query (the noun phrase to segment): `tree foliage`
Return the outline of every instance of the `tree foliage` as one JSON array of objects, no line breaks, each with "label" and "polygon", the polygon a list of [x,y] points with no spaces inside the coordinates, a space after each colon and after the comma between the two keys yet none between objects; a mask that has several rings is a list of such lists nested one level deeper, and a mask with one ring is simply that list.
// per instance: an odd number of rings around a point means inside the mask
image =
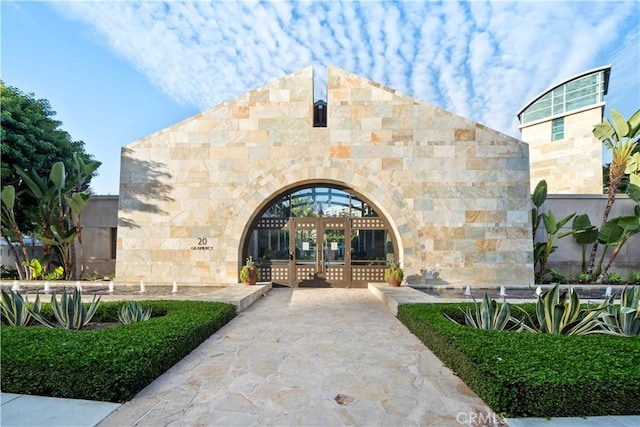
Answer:
[{"label": "tree foliage", "polygon": [[69,279],[72,274],[73,260],[75,256],[74,241],[78,240],[82,257],[81,214],[90,195],[89,184],[100,164],[84,151],[84,142],[73,141],[68,133],[59,128],[61,123],[51,118],[55,113],[46,100],[36,100],[32,94],[26,95],[0,81],[2,92],[2,220],[1,236],[8,242],[16,242],[21,249],[21,254],[11,245],[21,278],[30,278],[29,270],[21,271],[21,264],[30,265],[31,261],[25,247],[23,235],[32,234],[44,242],[44,272],[48,270],[53,248],[64,266],[65,278]]},{"label": "tree foliage", "polygon": [[[61,122],[53,118],[56,114],[46,99],[36,99],[33,93],[26,94],[14,87],[8,86],[0,80],[1,101],[1,121],[0,125],[1,149],[1,178],[3,186],[11,184],[17,188],[20,180],[17,170],[34,172],[40,175],[47,176],[56,162],[63,162],[67,171],[75,174],[74,153],[86,163],[90,163],[94,158],[86,153],[83,141],[74,141],[68,133],[61,128]],[[16,220],[24,234],[39,231],[41,220],[36,216],[35,201],[20,198],[18,194],[19,199],[15,208]]]}]

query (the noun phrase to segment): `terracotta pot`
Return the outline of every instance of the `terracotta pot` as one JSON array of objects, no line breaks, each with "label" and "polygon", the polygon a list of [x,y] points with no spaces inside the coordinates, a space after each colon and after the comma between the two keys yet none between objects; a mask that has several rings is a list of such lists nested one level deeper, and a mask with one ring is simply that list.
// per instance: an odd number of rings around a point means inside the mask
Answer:
[{"label": "terracotta pot", "polygon": [[393,273],[393,269],[388,279],[388,284],[393,287],[399,287],[401,283],[397,280]]},{"label": "terracotta pot", "polygon": [[246,281],[245,282],[246,285],[256,285],[257,283],[257,274],[255,268],[256,267],[251,267],[249,273],[249,275]]}]

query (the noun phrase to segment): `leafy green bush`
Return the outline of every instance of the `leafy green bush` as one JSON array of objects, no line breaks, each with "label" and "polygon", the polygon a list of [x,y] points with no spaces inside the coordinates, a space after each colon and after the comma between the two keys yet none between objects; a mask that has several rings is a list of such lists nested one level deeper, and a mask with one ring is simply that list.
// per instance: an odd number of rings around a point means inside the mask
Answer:
[{"label": "leafy green bush", "polygon": [[628,284],[633,285],[640,285],[640,272],[630,272],[626,278]]},{"label": "leafy green bush", "polygon": [[13,268],[7,268],[3,265],[0,265],[0,279],[6,280],[15,279],[20,279],[19,275],[17,270]]},{"label": "leafy green bush", "polygon": [[[151,307],[155,316],[165,312],[163,317],[152,317],[149,321],[125,325],[99,330],[73,330],[30,327],[4,327],[0,330],[2,345],[2,365],[1,388],[4,392],[117,402],[126,401],[180,360],[235,316],[235,306],[223,303],[192,301],[144,301],[145,306]],[[117,314],[124,302],[102,303],[93,320],[117,322]],[[43,307],[43,311],[50,311],[50,307]]]},{"label": "leafy green bush", "polygon": [[550,281],[553,283],[563,283],[567,281],[567,275],[564,273],[558,270],[550,268],[551,269],[546,269],[545,273],[549,275]]},{"label": "leafy green bush", "polygon": [[578,272],[574,277],[577,282],[582,283],[589,283],[593,282],[593,276],[590,274],[582,272]]},{"label": "leafy green bush", "polygon": [[612,272],[607,272],[606,275],[605,282],[611,284],[618,284],[622,282],[622,278],[618,273]]},{"label": "leafy green bush", "polygon": [[[523,333],[474,329],[451,322],[442,315],[443,311],[452,316],[459,316],[460,304],[409,304],[398,307],[398,318],[428,347],[496,412],[513,417],[535,417],[619,415],[640,415],[640,343],[640,339],[607,335],[559,335]],[[530,316],[535,314],[535,304],[521,304]]]}]

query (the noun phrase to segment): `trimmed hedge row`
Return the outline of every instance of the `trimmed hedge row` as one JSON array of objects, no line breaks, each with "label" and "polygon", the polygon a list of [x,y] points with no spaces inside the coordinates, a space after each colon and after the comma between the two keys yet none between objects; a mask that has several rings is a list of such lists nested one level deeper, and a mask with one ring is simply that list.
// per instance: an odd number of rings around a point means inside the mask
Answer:
[{"label": "trimmed hedge row", "polygon": [[[124,402],[131,399],[143,388],[183,358],[220,328],[235,317],[236,311],[233,305],[224,303],[191,301],[140,301],[143,306],[152,308],[153,317],[147,321],[98,330],[82,330],[78,331],[37,327],[1,327],[1,361],[2,365],[1,386],[3,392],[116,402]],[[100,304],[92,322],[117,321],[117,311],[124,302],[105,302]]]},{"label": "trimmed hedge row", "polygon": [[[458,307],[464,308],[466,304],[409,304],[398,307],[398,318],[448,367],[452,370],[496,412],[509,417],[576,417],[610,415],[640,415],[640,337],[620,337],[604,335],[560,336],[547,334],[489,331],[457,325],[444,317],[441,312],[457,317]],[[533,314],[534,304],[522,304],[523,308]]]}]

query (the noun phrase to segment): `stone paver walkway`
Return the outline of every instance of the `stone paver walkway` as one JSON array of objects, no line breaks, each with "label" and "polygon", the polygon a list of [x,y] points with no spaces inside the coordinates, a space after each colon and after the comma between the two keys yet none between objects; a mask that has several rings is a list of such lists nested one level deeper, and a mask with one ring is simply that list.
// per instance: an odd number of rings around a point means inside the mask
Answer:
[{"label": "stone paver walkway", "polygon": [[489,413],[485,403],[445,366],[394,317],[392,313],[366,289],[278,289],[272,290],[136,396],[101,422],[99,426],[225,426],[275,425],[282,426],[412,426],[442,426],[466,424],[472,418],[471,413]]}]

